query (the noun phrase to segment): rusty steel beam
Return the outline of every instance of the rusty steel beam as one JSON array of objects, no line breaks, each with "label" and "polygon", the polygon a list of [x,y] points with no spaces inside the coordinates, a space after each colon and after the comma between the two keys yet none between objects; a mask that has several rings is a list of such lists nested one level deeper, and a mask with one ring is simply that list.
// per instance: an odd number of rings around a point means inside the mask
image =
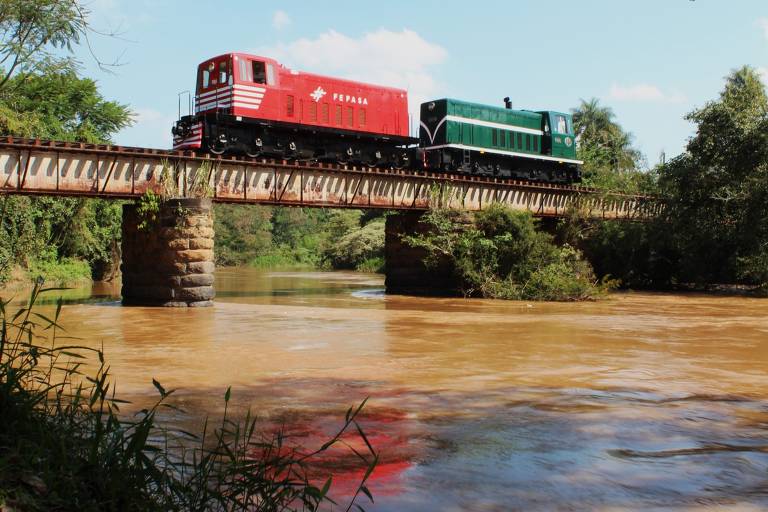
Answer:
[{"label": "rusty steel beam", "polygon": [[580,207],[593,217],[629,219],[648,218],[660,212],[661,204],[652,197],[611,193],[573,185],[530,182],[489,177],[463,176],[427,171],[411,171],[336,164],[236,157],[218,157],[187,152],[7,137],[0,139],[0,193],[60,195],[129,199],[141,196],[148,191],[163,195],[169,188],[179,196],[209,194],[217,202],[316,207],[375,208],[398,210],[423,210],[436,206],[479,210],[493,203],[500,203],[541,216],[563,216],[569,207]]}]

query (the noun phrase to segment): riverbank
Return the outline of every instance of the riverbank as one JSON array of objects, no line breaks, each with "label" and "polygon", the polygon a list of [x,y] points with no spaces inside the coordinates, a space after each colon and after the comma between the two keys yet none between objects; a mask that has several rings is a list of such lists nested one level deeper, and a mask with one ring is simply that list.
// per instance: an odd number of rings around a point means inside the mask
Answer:
[{"label": "riverbank", "polygon": [[0,291],[17,291],[31,288],[41,278],[49,286],[74,287],[80,287],[93,282],[91,269],[87,261],[69,258],[55,262],[46,262],[32,261],[27,269],[15,264],[8,273],[8,278],[0,287]]},{"label": "riverbank", "polygon": [[[290,275],[345,276],[354,283],[369,283],[383,289],[383,262],[373,258],[370,270],[362,266],[354,270],[341,270],[315,267],[302,264],[291,264],[282,260],[271,260],[276,265],[250,265],[243,267],[218,267],[217,272],[217,289],[221,287],[222,281],[227,289],[233,286],[236,276],[244,271],[250,275]],[[116,301],[120,299],[120,277],[107,281],[94,281],[82,271],[82,265],[77,265],[78,272],[71,273],[60,271],[47,275],[54,280],[45,279],[45,285],[68,288],[57,293],[67,304],[90,298],[101,301]],[[642,293],[679,294],[685,296],[739,297],[756,298],[766,298],[767,291],[763,287],[740,285],[714,285],[706,287],[698,287],[694,285],[680,285],[674,288],[658,289],[614,289],[600,297],[601,300],[610,299],[613,295],[633,292]],[[25,298],[35,285],[36,280],[31,272],[16,267],[11,275],[11,279],[0,287],[0,297],[6,299],[14,297],[18,300]],[[42,302],[51,302],[48,298],[42,297]],[[359,275],[359,280],[350,278]],[[229,292],[221,290],[225,296]]]}]

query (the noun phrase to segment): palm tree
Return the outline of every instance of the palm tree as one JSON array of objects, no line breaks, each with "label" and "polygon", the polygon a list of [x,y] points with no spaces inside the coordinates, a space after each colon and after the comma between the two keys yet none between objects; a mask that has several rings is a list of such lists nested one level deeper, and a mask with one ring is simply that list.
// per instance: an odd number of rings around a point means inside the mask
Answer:
[{"label": "palm tree", "polygon": [[577,138],[589,140],[607,140],[613,131],[616,124],[614,120],[615,115],[610,107],[602,106],[597,98],[593,98],[588,101],[581,99],[581,104],[575,109],[573,109],[573,119],[574,127]]},{"label": "palm tree", "polygon": [[632,136],[623,130],[619,124],[614,121],[615,115],[610,107],[602,106],[596,97],[588,101],[582,99],[580,105],[572,110],[574,127],[579,149],[582,157],[594,168],[608,168],[614,171],[633,169],[637,166],[640,155],[638,151],[632,147]]}]

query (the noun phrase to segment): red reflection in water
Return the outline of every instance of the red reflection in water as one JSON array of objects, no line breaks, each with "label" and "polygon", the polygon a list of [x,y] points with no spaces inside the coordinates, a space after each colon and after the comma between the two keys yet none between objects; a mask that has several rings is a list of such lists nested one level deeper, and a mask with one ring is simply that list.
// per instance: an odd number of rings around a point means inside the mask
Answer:
[{"label": "red reflection in water", "polygon": [[[380,458],[366,484],[375,497],[398,495],[404,491],[402,473],[413,465],[413,461],[416,457],[416,444],[411,442],[411,433],[415,431],[414,424],[402,411],[391,409],[378,409],[363,412],[356,418],[368,441]],[[364,439],[352,425],[334,445],[306,460],[307,476],[314,485],[322,487],[328,477],[332,476],[333,480],[329,496],[339,503],[347,501],[354,495],[368,467],[360,455],[371,461],[373,457]],[[284,453],[305,454],[312,453],[333,437],[341,426],[338,413],[319,412],[311,416],[303,415],[299,418],[284,418],[282,425],[273,427],[273,433],[281,431],[285,439]]]}]

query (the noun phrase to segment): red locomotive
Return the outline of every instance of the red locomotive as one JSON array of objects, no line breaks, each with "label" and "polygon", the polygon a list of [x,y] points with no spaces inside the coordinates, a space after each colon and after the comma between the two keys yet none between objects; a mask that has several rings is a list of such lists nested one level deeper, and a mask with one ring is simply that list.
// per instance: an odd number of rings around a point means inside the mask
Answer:
[{"label": "red locomotive", "polygon": [[208,151],[215,154],[229,153],[301,159],[322,159],[371,165],[407,165],[410,153],[405,147],[419,142],[409,136],[407,92],[401,89],[373,85],[290,70],[272,59],[241,53],[229,53],[209,59],[198,66],[195,100],[195,114],[182,117],[173,127],[174,149]]}]

